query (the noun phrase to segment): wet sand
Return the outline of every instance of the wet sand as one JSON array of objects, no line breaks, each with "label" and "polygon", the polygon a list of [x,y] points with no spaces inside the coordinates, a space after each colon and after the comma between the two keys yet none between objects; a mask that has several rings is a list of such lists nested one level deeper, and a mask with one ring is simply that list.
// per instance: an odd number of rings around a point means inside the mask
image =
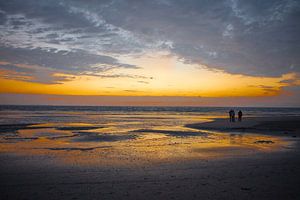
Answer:
[{"label": "wet sand", "polygon": [[228,132],[228,131],[233,132],[250,132],[264,134],[271,134],[275,135],[288,134],[292,134],[300,131],[300,116],[288,116],[286,117],[249,117],[245,118],[240,122],[236,120],[235,122],[229,122],[229,119],[215,119],[209,122],[191,124],[187,124],[186,127],[198,129],[203,130],[214,130]]},{"label": "wet sand", "polygon": [[[139,137],[126,140],[102,141],[100,145],[98,135],[96,143],[84,140],[79,142],[72,137],[57,140],[41,138],[24,142],[13,140],[13,144],[8,143],[2,144],[0,158],[1,199],[163,199],[298,199],[300,195],[300,172],[299,117],[291,118],[247,118],[241,123],[229,124],[226,119],[219,119],[215,121],[187,125],[188,130],[174,131],[141,129],[133,131],[133,135]],[[58,135],[65,136],[72,135],[75,128],[64,128],[63,132],[54,132]],[[88,134],[74,136],[83,139],[90,138]],[[20,151],[12,149],[12,145],[19,147]],[[30,128],[26,127],[24,132],[32,134],[36,132],[26,132]],[[22,137],[22,131],[19,135],[10,137]],[[81,127],[77,131],[88,130]],[[191,134],[184,136],[184,131]],[[261,135],[253,135],[248,133],[257,133]],[[35,149],[27,147],[33,145]],[[212,135],[211,131],[216,131]],[[92,128],[91,132],[96,131]]]}]

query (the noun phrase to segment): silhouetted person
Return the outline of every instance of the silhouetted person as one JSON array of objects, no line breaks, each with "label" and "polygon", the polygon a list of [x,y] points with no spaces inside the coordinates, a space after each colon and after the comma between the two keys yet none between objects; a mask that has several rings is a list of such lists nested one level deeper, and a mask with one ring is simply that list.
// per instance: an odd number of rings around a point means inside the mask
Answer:
[{"label": "silhouetted person", "polygon": [[232,122],[235,122],[235,113],[233,109],[232,112]]},{"label": "silhouetted person", "polygon": [[239,110],[238,115],[238,121],[240,121],[241,123],[242,119],[243,114],[241,110]]},{"label": "silhouetted person", "polygon": [[231,109],[229,112],[229,116],[230,122],[233,122],[233,115],[234,111]]}]

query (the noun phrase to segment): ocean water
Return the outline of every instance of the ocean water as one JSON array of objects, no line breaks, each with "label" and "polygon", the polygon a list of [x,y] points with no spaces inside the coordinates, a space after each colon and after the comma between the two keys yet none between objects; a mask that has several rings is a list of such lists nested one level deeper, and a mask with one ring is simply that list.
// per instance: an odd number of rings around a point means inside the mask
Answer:
[{"label": "ocean water", "polygon": [[[173,119],[178,117],[178,116],[204,119],[207,118],[223,118],[228,116],[228,111],[233,108],[235,111],[242,110],[245,117],[289,116],[300,116],[300,108],[268,108],[246,107],[241,108],[221,107],[120,107],[116,106],[112,107],[108,106],[38,106],[4,105],[0,105],[0,124],[21,123],[31,123],[66,122],[75,120],[77,122],[90,122],[94,123],[102,120],[106,117],[108,118],[114,116],[114,118],[120,117],[124,120],[130,120],[134,118],[135,120],[142,119],[168,118]],[[94,116],[100,117],[98,119]]]},{"label": "ocean water", "polygon": [[[79,106],[0,106],[0,153],[9,154],[37,156],[43,156],[58,163],[77,165],[134,165],[204,158],[244,155],[258,151],[272,151],[286,145],[285,141],[277,137],[252,134],[234,134],[192,129],[184,125],[189,124],[210,121],[214,118],[227,118],[229,108],[213,107],[104,107]],[[235,108],[235,110],[242,109],[245,117],[278,116],[288,115],[293,116],[300,115],[300,108]],[[272,141],[267,143],[257,143],[257,141]]]}]

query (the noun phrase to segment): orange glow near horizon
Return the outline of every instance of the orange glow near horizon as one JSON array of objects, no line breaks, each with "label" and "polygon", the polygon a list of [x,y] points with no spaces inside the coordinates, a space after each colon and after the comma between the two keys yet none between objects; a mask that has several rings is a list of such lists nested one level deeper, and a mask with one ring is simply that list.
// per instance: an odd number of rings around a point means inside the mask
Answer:
[{"label": "orange glow near horizon", "polygon": [[[69,75],[62,72],[52,73],[56,77],[70,77],[70,79],[57,84],[36,83],[26,79],[23,81],[0,77],[0,93],[44,94],[71,95],[92,95],[115,96],[190,96],[213,97],[220,97],[243,96],[247,97],[266,96],[274,96],[280,94],[282,86],[283,87],[288,85],[282,81],[295,79],[296,74],[286,74],[279,77],[260,77],[232,74],[220,71],[213,71],[195,64],[186,64],[178,60],[178,58],[171,56],[150,55],[137,58],[120,58],[127,63],[133,63],[141,68],[137,69],[126,69],[110,70],[108,75],[113,74],[129,74],[135,76],[134,78],[125,76],[111,78],[107,77],[80,75]],[[0,73],[5,74],[10,71],[3,69]],[[34,66],[35,70],[38,67]]]}]

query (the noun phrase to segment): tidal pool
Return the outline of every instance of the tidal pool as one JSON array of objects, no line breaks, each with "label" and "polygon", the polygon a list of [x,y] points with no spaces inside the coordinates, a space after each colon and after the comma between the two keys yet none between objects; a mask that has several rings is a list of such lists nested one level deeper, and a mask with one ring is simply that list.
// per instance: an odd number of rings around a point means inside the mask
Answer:
[{"label": "tidal pool", "polygon": [[[120,166],[145,165],[168,162],[179,162],[198,159],[216,159],[240,156],[249,156],[256,153],[280,150],[289,143],[278,137],[247,133],[225,133],[214,131],[197,130],[183,126],[187,124],[211,121],[213,116],[203,116],[187,113],[107,113],[95,114],[76,112],[66,114],[57,112],[52,119],[53,114],[43,113],[27,116],[26,123],[2,124],[0,139],[0,152],[5,153],[29,156],[40,156],[55,160],[56,164],[81,165]],[[69,116],[62,120],[58,115]],[[22,115],[18,114],[18,118],[22,120]],[[23,113],[24,119],[28,113]]]}]

